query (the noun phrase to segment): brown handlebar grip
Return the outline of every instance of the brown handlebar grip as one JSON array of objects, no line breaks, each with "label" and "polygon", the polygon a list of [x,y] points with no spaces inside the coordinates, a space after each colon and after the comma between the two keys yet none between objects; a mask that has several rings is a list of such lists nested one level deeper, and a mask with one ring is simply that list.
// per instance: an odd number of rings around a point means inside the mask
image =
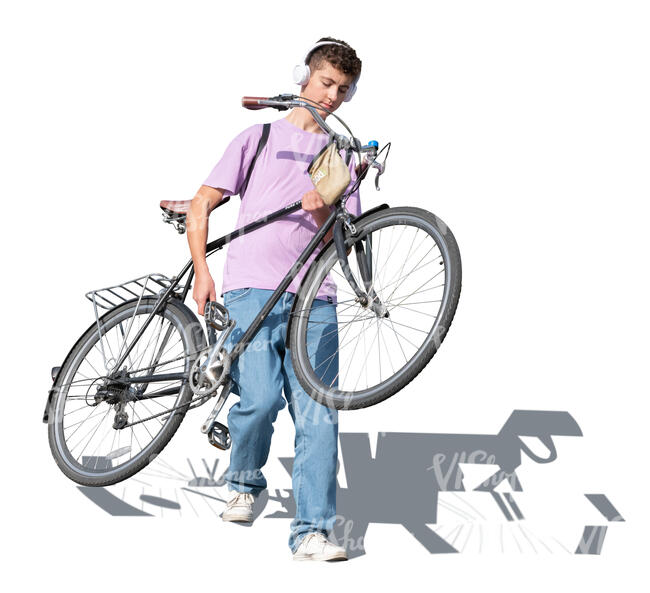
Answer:
[{"label": "brown handlebar grip", "polygon": [[242,106],[248,109],[253,110],[257,110],[267,108],[268,106],[259,104],[257,100],[267,100],[267,97],[257,97],[244,96],[242,99]]}]

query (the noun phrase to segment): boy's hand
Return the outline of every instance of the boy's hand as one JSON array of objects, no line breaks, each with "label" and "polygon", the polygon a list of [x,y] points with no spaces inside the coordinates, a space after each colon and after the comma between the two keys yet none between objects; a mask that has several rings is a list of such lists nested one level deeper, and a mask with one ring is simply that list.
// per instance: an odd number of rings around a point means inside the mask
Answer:
[{"label": "boy's hand", "polygon": [[329,215],[329,208],[323,201],[321,196],[317,190],[314,189],[309,191],[302,196],[302,209],[309,212],[320,211],[327,212]]},{"label": "boy's hand", "polygon": [[200,315],[204,315],[204,308],[207,300],[214,301],[216,300],[216,295],[215,284],[208,270],[203,272],[197,272],[194,285],[193,293],[193,297],[198,307],[198,312]]},{"label": "boy's hand", "polygon": [[[330,207],[323,201],[321,196],[317,190],[314,189],[309,191],[302,196],[302,206],[303,210],[310,212],[319,229],[325,222],[331,213]],[[333,232],[331,227],[323,239],[323,243],[327,243],[333,236]]]}]

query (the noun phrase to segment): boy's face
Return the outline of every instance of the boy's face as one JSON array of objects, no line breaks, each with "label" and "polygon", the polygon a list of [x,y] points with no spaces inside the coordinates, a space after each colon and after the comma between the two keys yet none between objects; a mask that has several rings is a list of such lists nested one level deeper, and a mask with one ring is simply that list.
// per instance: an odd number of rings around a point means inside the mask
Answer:
[{"label": "boy's face", "polygon": [[[323,61],[319,69],[311,73],[310,79],[301,92],[301,96],[316,102],[331,111],[336,111],[343,101],[347,91],[353,80],[353,77],[344,73],[333,66],[327,61]],[[328,113],[317,108],[317,110],[321,117],[326,118]]]}]

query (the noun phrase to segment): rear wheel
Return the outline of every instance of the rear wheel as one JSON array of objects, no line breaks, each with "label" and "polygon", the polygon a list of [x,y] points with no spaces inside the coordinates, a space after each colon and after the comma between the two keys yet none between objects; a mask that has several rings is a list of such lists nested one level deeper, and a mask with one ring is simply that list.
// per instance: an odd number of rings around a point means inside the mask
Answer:
[{"label": "rear wheel", "polygon": [[[432,213],[418,208],[403,207],[386,209],[370,215],[356,224],[356,234],[346,237],[346,246],[351,247],[348,262],[357,284],[368,293],[373,289],[380,305],[374,309],[359,302],[340,266],[333,241],[319,256],[311,266],[297,295],[291,326],[290,341],[294,371],[305,391],[316,401],[337,409],[354,409],[367,407],[383,401],[403,388],[426,366],[442,343],[455,313],[461,289],[461,260],[457,244],[449,228]],[[323,315],[323,296],[336,293],[335,315]],[[370,274],[365,283],[361,273],[361,261],[365,261]]]},{"label": "rear wheel", "polygon": [[[167,444],[178,428],[187,410],[187,405],[177,410],[170,410],[191,400],[192,394],[186,379],[177,377],[181,373],[187,376],[198,351],[206,347],[204,334],[198,320],[185,305],[172,299],[157,313],[119,370],[113,367],[124,348],[136,335],[155,306],[156,298],[143,297],[140,303],[130,301],[108,312],[85,332],[67,358],[57,377],[48,428],[50,448],[57,463],[64,474],[76,482],[88,486],[106,486],[126,479],[147,465]],[[177,375],[169,380],[147,383],[128,383],[119,379],[162,374]]]}]

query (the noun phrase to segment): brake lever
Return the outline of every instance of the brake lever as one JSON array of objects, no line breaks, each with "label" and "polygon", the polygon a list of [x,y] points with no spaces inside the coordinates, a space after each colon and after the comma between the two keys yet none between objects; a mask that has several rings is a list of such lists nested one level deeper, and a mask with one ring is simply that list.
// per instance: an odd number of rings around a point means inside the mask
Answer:
[{"label": "brake lever", "polygon": [[299,98],[295,95],[291,94],[280,94],[275,96],[267,98],[268,100],[280,103],[280,105],[273,105],[274,108],[280,111],[288,110],[291,107],[288,105],[281,105],[289,101],[293,101]]},{"label": "brake lever", "polygon": [[375,179],[375,186],[377,191],[380,191],[379,182],[379,176],[383,174],[385,169],[383,164],[377,163],[376,162],[371,165],[377,169],[377,173]]}]

